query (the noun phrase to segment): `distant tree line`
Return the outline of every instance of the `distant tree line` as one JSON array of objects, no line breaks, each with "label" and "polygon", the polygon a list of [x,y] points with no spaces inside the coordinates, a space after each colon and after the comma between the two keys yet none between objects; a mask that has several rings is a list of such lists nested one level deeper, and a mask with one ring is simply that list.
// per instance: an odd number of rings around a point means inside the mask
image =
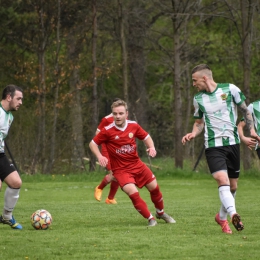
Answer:
[{"label": "distant tree line", "polygon": [[[260,98],[259,84],[260,68],[260,5],[259,0],[122,0],[23,0],[2,0],[0,8],[0,71],[2,88],[11,83],[24,87],[24,103],[22,108],[14,115],[15,119],[7,141],[20,170],[31,174],[39,172],[48,174],[62,172],[66,167],[71,173],[79,168],[87,172],[94,170],[96,163],[88,148],[88,144],[94,135],[97,126],[101,118],[110,113],[110,105],[116,96],[128,101],[130,115],[130,119],[138,121],[151,135],[154,140],[159,156],[173,157],[173,167],[183,168],[184,159],[197,157],[203,145],[203,135],[184,148],[181,143],[182,136],[191,129],[193,121],[193,112],[192,99],[195,92],[192,86],[190,70],[199,63],[206,63],[212,68],[216,82],[230,82],[240,87],[247,97],[246,103]],[[249,169],[253,154],[243,148],[244,169]],[[139,148],[140,156],[145,155],[145,148],[140,143]],[[84,166],[89,159],[89,167]]]}]

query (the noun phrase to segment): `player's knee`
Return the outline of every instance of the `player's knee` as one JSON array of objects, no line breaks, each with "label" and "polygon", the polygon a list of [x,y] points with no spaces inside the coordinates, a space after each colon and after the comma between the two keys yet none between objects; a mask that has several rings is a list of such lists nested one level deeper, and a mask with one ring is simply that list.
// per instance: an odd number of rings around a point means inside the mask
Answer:
[{"label": "player's knee", "polygon": [[12,181],[9,185],[10,188],[17,189],[21,188],[22,184],[22,180],[19,178],[20,179],[16,179]]},{"label": "player's knee", "polygon": [[152,195],[155,195],[161,192],[160,191],[158,184],[157,186],[156,184],[155,188],[154,188],[151,190],[149,190]]},{"label": "player's knee", "polygon": [[232,193],[236,192],[237,188],[237,182],[231,182],[230,185],[230,189],[231,193]]},{"label": "player's knee", "polygon": [[129,196],[135,193],[138,193],[138,191],[135,185],[131,184],[127,184],[122,188],[125,193]]},{"label": "player's knee", "polygon": [[230,190],[233,195],[236,191],[238,189],[236,188],[238,187],[231,187]]},{"label": "player's knee", "polygon": [[158,188],[159,189],[158,183],[157,182],[155,178],[153,181],[147,184],[146,183],[146,187],[149,191],[150,192],[157,189]]}]

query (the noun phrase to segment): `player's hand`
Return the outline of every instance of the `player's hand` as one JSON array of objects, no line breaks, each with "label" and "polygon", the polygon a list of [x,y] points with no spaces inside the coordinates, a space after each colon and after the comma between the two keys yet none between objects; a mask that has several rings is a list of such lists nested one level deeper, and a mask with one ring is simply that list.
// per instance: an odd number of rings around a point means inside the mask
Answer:
[{"label": "player's hand", "polygon": [[260,136],[258,136],[254,129],[251,129],[250,132],[250,136],[259,142],[260,142]]},{"label": "player's hand", "polygon": [[107,167],[106,166],[108,163],[108,159],[106,157],[102,156],[101,155],[98,159],[99,164],[103,167]]},{"label": "player's hand", "polygon": [[149,156],[154,157],[155,157],[157,153],[154,147],[150,147],[152,148],[149,148],[146,150]]},{"label": "player's hand", "polygon": [[191,133],[189,133],[185,135],[182,139],[183,146],[184,145],[185,145],[187,141],[189,141],[195,138],[195,134]]},{"label": "player's hand", "polygon": [[2,185],[2,181],[0,179],[0,190],[1,192]]},{"label": "player's hand", "polygon": [[256,148],[255,147],[258,142],[253,138],[248,137],[244,137],[242,140],[249,149],[252,150],[252,148]]}]

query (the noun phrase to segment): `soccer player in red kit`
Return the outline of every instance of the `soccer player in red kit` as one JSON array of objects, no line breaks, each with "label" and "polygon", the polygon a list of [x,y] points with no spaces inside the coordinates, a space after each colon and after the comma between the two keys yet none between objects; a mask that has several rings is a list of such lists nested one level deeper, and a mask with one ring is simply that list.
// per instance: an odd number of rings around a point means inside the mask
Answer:
[{"label": "soccer player in red kit", "polygon": [[[117,204],[117,202],[115,198],[114,198],[119,186],[118,182],[115,180],[112,174],[110,162],[108,159],[108,162],[106,166],[108,173],[103,179],[99,185],[95,188],[94,196],[96,200],[101,201],[102,192],[105,187],[110,183],[110,191],[105,201],[108,204]],[[96,135],[100,132],[103,127],[110,125],[114,121],[112,113],[101,119],[100,123],[97,128]],[[106,144],[102,144],[101,147],[101,151],[102,155],[109,159],[109,158],[108,152],[107,151]],[[113,100],[115,101],[119,100],[118,98]]]},{"label": "soccer player in red kit", "polygon": [[140,196],[137,187],[139,188],[146,187],[150,193],[151,199],[156,209],[156,216],[158,219],[162,219],[167,223],[175,223],[175,220],[170,216],[164,212],[164,206],[163,197],[154,175],[151,171],[140,159],[137,153],[136,138],[142,140],[146,145],[149,156],[154,157],[156,156],[156,152],[153,141],[149,134],[141,128],[141,126],[134,121],[127,120],[128,115],[127,104],[122,100],[118,100],[111,105],[114,122],[102,129],[99,134],[95,136],[89,145],[91,150],[97,158],[101,166],[106,167],[108,159],[100,153],[98,146],[105,142],[107,149],[113,174],[123,191],[128,195],[137,211],[145,218],[148,219],[148,226],[155,226],[157,223],[155,219],[149,210],[146,203]]}]

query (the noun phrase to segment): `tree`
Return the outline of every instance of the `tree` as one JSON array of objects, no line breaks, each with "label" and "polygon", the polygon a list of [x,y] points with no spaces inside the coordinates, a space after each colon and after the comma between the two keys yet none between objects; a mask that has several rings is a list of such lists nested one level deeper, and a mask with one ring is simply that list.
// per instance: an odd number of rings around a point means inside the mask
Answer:
[{"label": "tree", "polygon": [[145,4],[141,1],[131,1],[129,4],[129,8],[127,17],[128,19],[128,24],[127,45],[128,53],[131,53],[128,58],[129,72],[129,91],[131,94],[131,96],[129,92],[129,102],[130,118],[137,121],[145,129],[147,129],[147,97],[145,77],[146,64],[146,60],[144,48],[145,43],[146,27],[145,22],[144,22],[146,13],[145,10]]},{"label": "tree", "polygon": [[[249,104],[251,99],[250,90],[251,65],[252,59],[251,60],[253,22],[254,16],[258,16],[257,11],[259,7],[258,1],[248,0],[240,0],[240,7],[237,8],[233,3],[233,5],[225,1],[227,7],[238,33],[240,41],[241,47],[241,54],[242,52],[241,58],[242,62],[243,82],[242,89],[247,99],[246,100],[247,104]],[[245,170],[251,169],[251,155],[247,152],[247,148],[243,143],[243,165]],[[249,136],[249,131],[245,127],[246,135]]]},{"label": "tree", "polygon": [[174,69],[173,73],[174,81],[173,85],[174,91],[174,108],[175,120],[174,125],[175,133],[174,138],[175,154],[174,159],[175,157],[175,166],[178,167],[183,168],[183,147],[180,141],[182,137],[183,133],[182,123],[183,119],[182,96],[182,89],[180,77],[181,73],[180,60],[180,47],[181,49],[180,42],[180,30],[182,29],[180,17],[176,14],[180,12],[179,7],[180,9],[180,1],[172,0],[172,6],[173,16],[172,16],[174,40],[173,47],[174,45],[174,52],[173,50],[174,56],[173,58],[174,62]]},{"label": "tree", "polygon": [[[192,99],[194,91],[191,85],[190,68],[200,63],[207,63],[214,69],[214,79],[234,83],[243,89],[248,98],[260,98],[259,85],[259,18],[258,14],[259,0],[242,1],[239,6],[234,0],[171,1],[161,0],[144,1],[128,0],[96,1],[92,0],[22,1],[1,1],[0,12],[0,51],[1,55],[0,72],[2,85],[13,83],[24,87],[24,96],[23,113],[15,114],[15,120],[11,129],[9,144],[22,171],[58,173],[72,170],[65,162],[73,162],[73,172],[85,167],[82,159],[89,150],[85,148],[93,137],[98,121],[111,111],[110,106],[114,97],[122,97],[128,101],[130,110],[130,119],[137,120],[153,137],[159,156],[173,156],[177,167],[182,167],[184,154],[196,158],[203,142],[203,135],[195,139],[184,153],[180,140],[185,131],[192,127]],[[140,144],[139,148],[141,157],[144,149]],[[96,164],[92,160],[91,167]],[[96,8],[93,13],[93,3]]]},{"label": "tree", "polygon": [[121,55],[122,70],[123,80],[123,86],[124,100],[128,103],[129,96],[128,83],[128,54],[126,45],[125,28],[125,14],[123,6],[122,0],[118,0],[118,16],[120,31],[120,35]]},{"label": "tree", "polygon": [[[92,105],[92,117],[91,124],[92,134],[94,137],[98,124],[98,103],[97,82],[97,63],[96,59],[97,37],[97,4],[96,0],[92,0],[92,7],[93,13],[92,28],[93,26],[92,33]],[[90,164],[90,171],[91,171],[95,170],[96,160],[95,156],[91,153],[90,154],[90,159],[91,157]]]},{"label": "tree", "polygon": [[[243,63],[243,81],[244,91],[247,98],[247,102],[249,105],[250,101],[250,85],[251,65],[251,49],[252,43],[251,36],[253,16],[254,11],[255,7],[253,3],[256,1],[254,1],[248,0],[250,1],[240,0],[240,4],[242,20],[242,32],[241,39]],[[244,144],[243,163],[244,169],[246,170],[250,169],[251,165],[251,159],[250,155],[246,150],[247,146],[246,148]],[[247,135],[249,135],[249,131],[247,131]]]},{"label": "tree", "polygon": [[57,123],[58,113],[58,100],[59,96],[60,80],[60,69],[59,58],[61,45],[60,32],[60,22],[61,8],[61,4],[60,0],[57,0],[57,27],[56,32],[57,46],[55,60],[55,76],[54,74],[55,81],[53,91],[54,89],[54,94],[53,115],[53,121],[51,133],[50,149],[49,156],[46,168],[46,173],[51,173],[53,166],[55,158],[56,142]]},{"label": "tree", "polygon": [[38,132],[37,140],[33,158],[30,170],[33,175],[36,170],[36,166],[39,160],[41,161],[41,172],[45,172],[46,163],[46,115],[46,94],[47,90],[46,81],[46,61],[45,63],[46,49],[48,44],[48,40],[52,31],[52,18],[53,14],[51,9],[50,2],[44,2],[40,0],[36,6],[38,17],[38,36],[37,34],[38,45],[36,49],[35,48],[38,58],[38,62],[39,66],[38,73],[38,107],[39,111]]}]

